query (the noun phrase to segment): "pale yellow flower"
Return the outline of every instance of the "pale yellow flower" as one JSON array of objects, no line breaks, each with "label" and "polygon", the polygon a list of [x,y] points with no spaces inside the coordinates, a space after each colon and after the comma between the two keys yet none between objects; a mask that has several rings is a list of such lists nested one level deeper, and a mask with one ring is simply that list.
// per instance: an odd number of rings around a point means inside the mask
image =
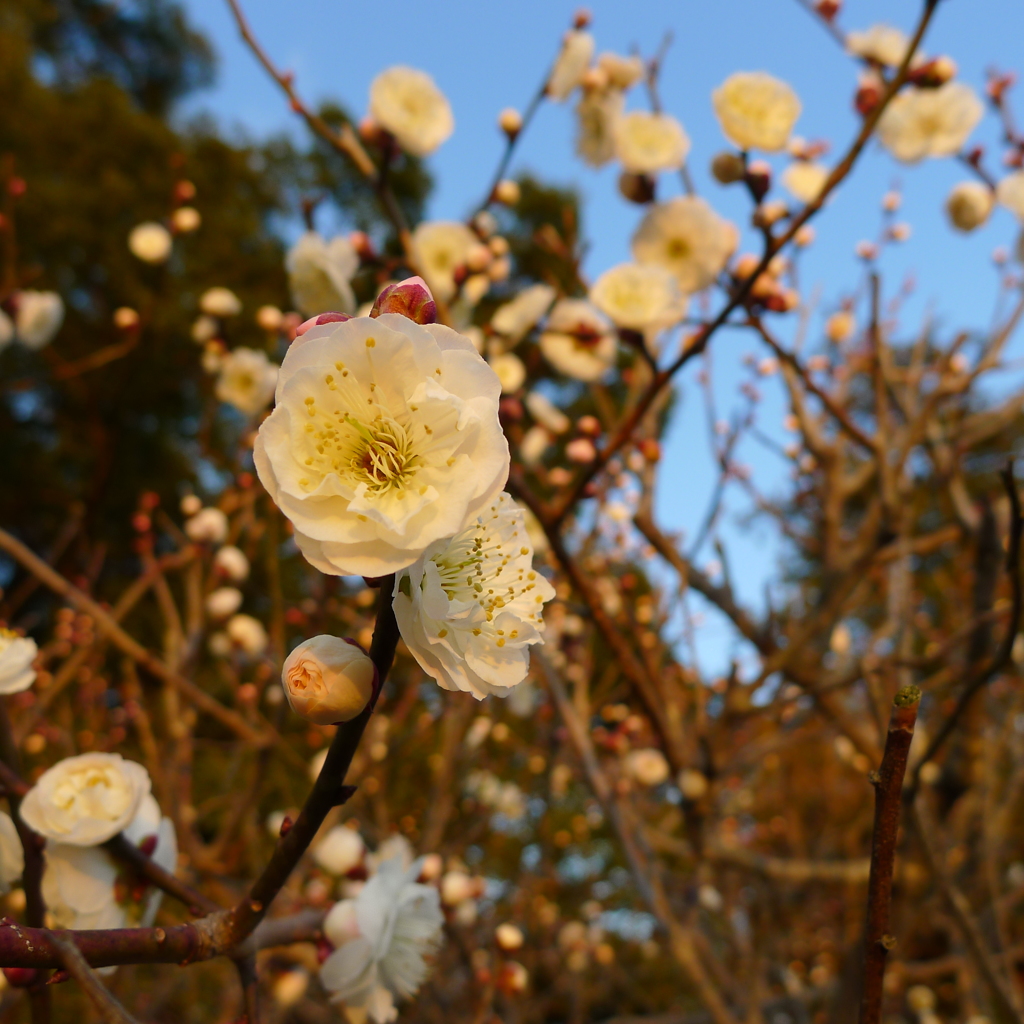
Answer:
[{"label": "pale yellow flower", "polygon": [[635,111],[620,117],[614,128],[616,153],[624,169],[628,172],[640,174],[654,174],[662,171],[675,170],[682,166],[690,149],[690,141],[680,123],[669,115]]},{"label": "pale yellow flower", "polygon": [[[971,232],[986,222],[994,206],[995,198],[991,189],[981,182],[965,181],[954,186],[947,198],[945,206],[951,224],[958,230],[964,232]],[[1024,199],[1024,187],[1020,198]],[[1020,176],[1024,186],[1024,175]]]},{"label": "pale yellow flower", "polygon": [[742,150],[757,149],[769,151],[779,151],[785,148],[793,127],[801,111],[800,99],[789,85],[764,72],[739,72],[730,76],[713,94],[713,104],[724,134]]},{"label": "pale yellow flower", "polygon": [[[910,40],[903,31],[896,27],[882,23],[878,23],[863,31],[850,31],[846,37],[846,49],[850,54],[889,67],[898,67],[902,62],[910,44]],[[923,57],[919,52],[912,63],[920,63]]]},{"label": "pale yellow flower", "polygon": [[809,203],[818,198],[830,174],[830,169],[819,163],[801,160],[792,162],[783,173],[781,180],[785,188],[798,200],[803,203]]},{"label": "pale yellow flower", "polygon": [[547,86],[547,94],[551,100],[564,101],[581,82],[590,64],[594,51],[595,45],[593,37],[588,33],[577,30],[571,30],[564,36],[562,48],[551,71]]},{"label": "pale yellow flower", "polygon": [[449,301],[455,294],[456,286],[454,275],[457,268],[464,264],[469,253],[477,243],[477,239],[467,226],[459,222],[439,221],[419,223],[413,234],[413,245],[419,261],[419,268],[432,293],[443,302]]},{"label": "pale yellow flower", "polygon": [[614,158],[616,147],[616,127],[622,115],[624,104],[624,97],[621,90],[614,88],[585,90],[576,107],[577,124],[576,145],[577,154],[588,164],[595,167],[602,166]]},{"label": "pale yellow flower", "polygon": [[608,316],[617,326],[641,332],[656,331],[678,322],[686,312],[686,301],[673,274],[666,268],[653,264],[623,263],[604,272],[591,287],[589,296],[594,305]]},{"label": "pale yellow flower", "polygon": [[915,163],[927,157],[941,157],[954,155],[959,151],[981,118],[985,109],[973,90],[965,84],[953,81],[934,89],[908,89],[895,96],[880,118],[877,129],[880,140],[896,159],[905,163]]},{"label": "pale yellow flower", "polygon": [[1024,221],[1024,171],[1018,171],[1009,175],[999,182],[996,191],[996,198],[1000,204],[1011,211],[1019,220]]},{"label": "pale yellow flower", "polygon": [[451,134],[454,128],[454,120],[449,103],[430,75],[420,70],[402,66],[395,66],[384,71],[373,80],[370,92],[370,114],[375,121],[393,135],[403,149],[416,156],[426,156],[438,148]]}]

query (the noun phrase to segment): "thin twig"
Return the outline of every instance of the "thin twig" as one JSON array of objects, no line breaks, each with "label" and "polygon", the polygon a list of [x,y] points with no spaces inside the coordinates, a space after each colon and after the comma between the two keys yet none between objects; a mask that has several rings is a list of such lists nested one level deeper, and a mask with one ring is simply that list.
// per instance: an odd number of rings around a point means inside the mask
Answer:
[{"label": "thin twig", "polygon": [[108,1024],[139,1024],[138,1020],[129,1013],[105,986],[89,965],[68,933],[47,931],[46,936],[49,943],[56,951],[61,963],[71,977],[76,980],[97,1011],[101,1019]]}]

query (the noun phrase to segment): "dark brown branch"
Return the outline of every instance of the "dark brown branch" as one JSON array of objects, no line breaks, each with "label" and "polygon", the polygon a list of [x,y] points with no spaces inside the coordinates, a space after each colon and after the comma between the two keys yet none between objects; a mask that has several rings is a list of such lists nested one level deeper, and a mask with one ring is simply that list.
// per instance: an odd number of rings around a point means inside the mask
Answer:
[{"label": "dark brown branch", "polygon": [[114,858],[131,867],[135,873],[140,875],[159,889],[181,901],[194,916],[216,913],[223,908],[160,866],[121,833],[120,833],[103,844]]},{"label": "dark brown branch", "polygon": [[897,943],[889,931],[894,861],[899,828],[903,781],[921,694],[917,687],[909,686],[899,691],[895,696],[882,763],[875,779],[876,798],[869,882],[862,997],[859,1024],[879,1024],[881,1016],[884,971],[888,953]]},{"label": "dark brown branch", "polygon": [[85,994],[93,1004],[102,1020],[108,1024],[138,1024],[137,1020],[123,1007],[104,985],[89,965],[68,933],[46,931],[46,937],[67,973],[78,982]]}]

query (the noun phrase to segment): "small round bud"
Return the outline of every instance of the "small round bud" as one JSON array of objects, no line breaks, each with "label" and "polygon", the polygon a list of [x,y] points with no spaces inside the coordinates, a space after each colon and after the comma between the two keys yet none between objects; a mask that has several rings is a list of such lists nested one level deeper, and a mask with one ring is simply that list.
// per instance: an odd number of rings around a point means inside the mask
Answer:
[{"label": "small round bud", "polygon": [[172,246],[172,237],[169,231],[162,225],[156,222],[151,221],[142,223],[133,228],[128,237],[128,247],[132,254],[144,262],[156,265],[165,262],[170,255]]},{"label": "small round bud", "polygon": [[465,256],[465,266],[472,272],[479,272],[484,270],[490,264],[492,257],[491,249],[486,245],[482,243],[473,243],[469,248]]},{"label": "small round bud", "polygon": [[800,248],[805,248],[813,244],[815,237],[815,229],[810,225],[805,224],[799,228],[795,235],[793,240],[795,245]]},{"label": "small round bud", "polygon": [[257,311],[255,319],[258,326],[265,331],[272,333],[280,330],[283,321],[284,315],[278,307],[269,304],[261,306]]},{"label": "small round bud", "polygon": [[597,453],[594,445],[588,438],[577,438],[566,444],[566,456],[570,461],[582,464],[586,464],[592,462]]},{"label": "small round bud", "polygon": [[825,333],[828,340],[836,344],[840,344],[848,340],[853,334],[856,327],[856,322],[852,313],[847,310],[841,310],[829,316],[825,326]]},{"label": "small round bud", "polygon": [[511,273],[511,260],[507,257],[501,257],[493,260],[488,269],[488,275],[491,281],[496,282],[507,280]]},{"label": "small round bud", "polygon": [[118,329],[125,330],[130,330],[138,327],[140,320],[138,312],[130,307],[119,307],[114,313],[113,318],[113,322]]},{"label": "small round bud", "polygon": [[506,952],[510,952],[518,949],[522,947],[524,942],[524,937],[523,933],[516,925],[507,922],[499,925],[495,931],[495,938],[499,948]]},{"label": "small round bud", "polygon": [[199,512],[202,507],[202,500],[196,495],[190,494],[184,496],[180,502],[180,509],[183,514],[190,517]]},{"label": "small round bud", "polygon": [[860,258],[867,261],[874,260],[878,254],[877,246],[873,243],[865,240],[857,243],[855,247],[855,254]]},{"label": "small round bud", "polygon": [[506,255],[509,251],[509,242],[504,236],[496,235],[489,240],[488,244],[493,255],[499,257]]},{"label": "small round bud", "polygon": [[841,0],[816,0],[815,7],[815,11],[825,20],[829,22],[833,21],[841,8]]},{"label": "small round bud", "polygon": [[365,850],[365,844],[360,834],[352,828],[345,825],[337,825],[330,829],[319,842],[312,847],[312,856],[317,865],[329,873],[338,876],[343,876],[362,863]]},{"label": "small round bud", "polygon": [[175,183],[173,195],[176,203],[187,203],[194,199],[197,193],[196,187],[191,181],[182,179]]},{"label": "small round bud", "polygon": [[201,295],[199,303],[201,311],[206,315],[223,319],[237,314],[242,310],[242,305],[236,294],[226,287],[217,286],[208,289]]},{"label": "small round bud", "polygon": [[526,968],[520,963],[516,961],[508,961],[503,966],[499,981],[501,989],[510,994],[517,994],[525,991],[529,983],[529,974]]},{"label": "small round bud", "polygon": [[706,776],[699,771],[692,769],[684,769],[679,773],[678,782],[679,789],[687,800],[696,801],[703,797],[708,789],[708,781]]},{"label": "small round bud", "polygon": [[208,615],[214,619],[226,619],[238,611],[242,603],[243,597],[240,591],[234,587],[219,587],[208,594],[205,600],[205,607]]},{"label": "small round bud", "polygon": [[893,224],[888,233],[891,240],[895,242],[904,242],[908,240],[912,231],[910,224],[903,222]]},{"label": "small round bud", "polygon": [[740,155],[731,151],[724,151],[717,154],[713,159],[711,165],[712,176],[721,184],[728,185],[742,180],[745,172],[744,161]]},{"label": "small round bud", "polygon": [[618,185],[620,194],[629,201],[641,205],[647,204],[653,201],[655,197],[655,179],[649,175],[624,172],[619,176]]},{"label": "small round bud", "polygon": [[787,204],[781,200],[774,200],[761,204],[754,212],[753,221],[756,227],[770,227],[788,215],[789,211]]},{"label": "small round bud", "polygon": [[202,218],[198,210],[190,206],[181,206],[171,214],[171,224],[174,231],[182,234],[191,233],[200,227]]},{"label": "small round bud", "polygon": [[579,31],[589,26],[592,20],[592,14],[587,8],[580,8],[574,13],[573,27]]},{"label": "small round bud", "polygon": [[991,189],[979,182],[967,181],[955,186],[947,198],[945,206],[947,215],[952,226],[962,232],[971,232],[986,222],[992,211],[994,204],[994,197]]},{"label": "small round bud", "polygon": [[498,124],[502,131],[512,139],[518,134],[522,127],[522,117],[518,111],[513,108],[505,108],[499,113]]},{"label": "small round bud", "polygon": [[756,201],[760,203],[771,187],[771,167],[765,160],[756,160],[750,162],[747,166],[744,179]]},{"label": "small round bud", "polygon": [[519,202],[521,195],[520,187],[518,183],[513,180],[507,179],[502,179],[496,186],[494,192],[494,197],[496,201],[506,206],[515,206]]},{"label": "small round bud", "polygon": [[320,635],[302,642],[285,660],[282,670],[282,684],[291,709],[313,723],[323,725],[352,720],[362,712],[372,697],[377,676],[376,668],[367,654],[353,642],[327,635]]},{"label": "small round bud", "polygon": [[582,434],[596,437],[600,435],[601,431],[601,426],[597,418],[591,415],[585,415],[577,421],[577,428]]},{"label": "small round bud", "polygon": [[900,193],[895,191],[889,191],[884,194],[882,200],[882,207],[885,212],[896,212],[900,207],[902,203],[902,197]]}]

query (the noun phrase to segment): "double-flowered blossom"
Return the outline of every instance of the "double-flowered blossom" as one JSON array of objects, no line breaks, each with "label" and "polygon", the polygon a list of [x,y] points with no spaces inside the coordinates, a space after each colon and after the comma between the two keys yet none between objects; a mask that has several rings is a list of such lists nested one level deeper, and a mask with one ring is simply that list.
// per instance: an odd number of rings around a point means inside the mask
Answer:
[{"label": "double-flowered blossom", "polygon": [[359,256],[349,239],[344,236],[336,236],[329,242],[315,231],[307,231],[296,241],[285,258],[292,298],[297,308],[307,317],[335,310],[351,313],[355,308],[355,299],[350,282],[359,267]]},{"label": "double-flowered blossom", "polygon": [[263,411],[269,404],[274,395],[279,368],[269,360],[264,351],[240,346],[228,353],[222,360],[215,388],[217,399],[232,405],[245,415],[253,416]]},{"label": "double-flowered blossom", "polygon": [[879,120],[877,130],[880,141],[898,161],[914,164],[927,157],[942,157],[955,155],[960,150],[983,115],[984,107],[970,86],[952,80],[937,88],[912,88],[901,92],[891,100]]},{"label": "double-flowered blossom", "polygon": [[685,313],[687,304],[672,273],[663,267],[652,264],[624,263],[607,270],[596,280],[589,293],[590,301],[619,327],[647,334],[661,330],[678,322]]},{"label": "double-flowered blossom", "polygon": [[30,638],[25,638],[8,629],[0,628],[0,695],[13,694],[27,689],[35,681],[36,673],[33,667],[33,663],[38,653],[37,643]]},{"label": "double-flowered blossom", "polygon": [[569,377],[588,382],[599,380],[615,362],[617,351],[616,337],[612,325],[602,312],[585,299],[561,299],[556,303],[549,316],[540,337],[540,348],[546,359],[555,369]]},{"label": "double-flowered blossom", "polygon": [[690,148],[690,141],[681,124],[670,115],[640,111],[634,111],[619,118],[614,126],[615,150],[623,169],[630,173],[649,174],[678,169],[683,165]]},{"label": "double-flowered blossom", "polygon": [[257,471],[268,492],[295,527],[295,540],[308,561],[326,574],[380,576],[407,567],[433,542],[451,536],[491,503],[504,486],[509,466],[508,446],[497,419],[500,382],[468,339],[439,324],[420,325],[397,313],[314,325],[292,344],[281,366],[274,411],[262,424],[253,450]]},{"label": "double-flowered blossom", "polygon": [[713,94],[713,105],[724,134],[742,150],[757,149],[777,152],[785,147],[801,110],[801,104],[796,94],[789,85],[764,72],[739,72],[730,76]]},{"label": "double-flowered blossom", "polygon": [[541,641],[543,604],[555,595],[552,586],[532,565],[533,548],[525,524],[523,511],[504,492],[454,537],[433,543],[416,563],[395,577],[394,609],[402,637],[420,666],[445,689],[469,692],[480,699],[490,694],[504,695],[525,678],[529,663],[529,646]]},{"label": "double-flowered blossom", "polygon": [[409,67],[395,66],[379,74],[370,85],[370,114],[376,123],[391,133],[403,149],[416,156],[426,156],[438,148],[451,134],[454,128],[454,121],[450,105],[429,74]]},{"label": "double-flowered blossom", "polygon": [[395,1001],[413,997],[427,975],[426,958],[440,945],[444,920],[437,888],[417,882],[423,866],[423,857],[407,867],[401,854],[384,859],[355,899],[337,902],[324,922],[324,933],[336,948],[321,965],[320,980],[333,1001],[344,1003],[351,1022],[368,1018],[376,1024],[387,1024],[398,1016]]},{"label": "double-flowered blossom", "polygon": [[738,244],[739,234],[734,225],[720,217],[705,201],[697,197],[683,196],[653,206],[643,219],[632,239],[632,251],[637,263],[662,266],[674,274],[681,290],[687,294],[701,290],[714,282]]},{"label": "double-flowered blossom", "polygon": [[315,724],[325,725],[352,720],[363,711],[372,696],[377,673],[372,661],[360,647],[351,641],[329,635],[321,635],[303,641],[290,653],[282,668],[282,684],[289,704],[293,711]]}]

